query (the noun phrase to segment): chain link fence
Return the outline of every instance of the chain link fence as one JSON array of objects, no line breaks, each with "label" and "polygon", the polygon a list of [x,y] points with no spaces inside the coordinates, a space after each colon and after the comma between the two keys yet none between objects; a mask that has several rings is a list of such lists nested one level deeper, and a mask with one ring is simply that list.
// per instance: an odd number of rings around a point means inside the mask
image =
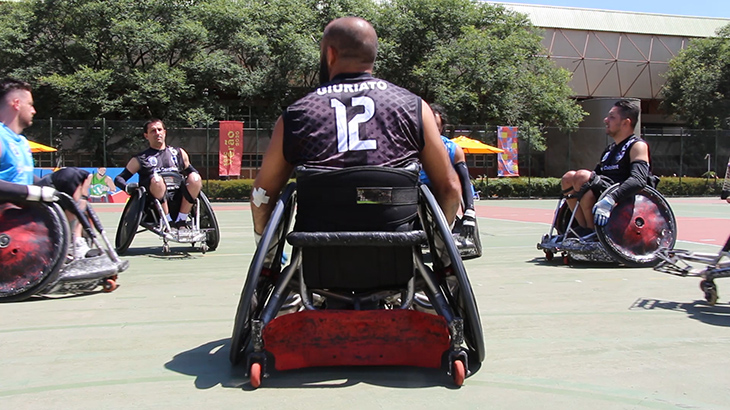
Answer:
[{"label": "chain link fence", "polygon": [[[36,119],[33,125],[25,130],[25,135],[31,140],[57,148],[58,152],[34,154],[37,167],[124,167],[132,156],[148,147],[141,128],[144,121],[95,121]],[[694,177],[724,177],[730,153],[730,130],[695,130],[679,128],[663,129],[643,128],[642,135],[650,145],[653,174],[663,176]],[[581,128],[568,132],[553,128],[544,128],[541,136],[520,135],[518,147],[520,177],[560,177],[566,170],[581,168],[593,169],[602,151],[611,141],[603,128]],[[189,153],[192,162],[205,179],[218,179],[219,128],[217,122],[190,127],[187,123],[166,122],[168,145],[182,147]],[[244,123],[244,149],[241,178],[254,178],[270,139],[273,124],[255,121]],[[450,138],[463,135],[497,147],[497,126],[471,125],[449,125],[445,135]],[[470,155],[466,159],[473,178],[495,178],[498,174],[497,154]]]}]

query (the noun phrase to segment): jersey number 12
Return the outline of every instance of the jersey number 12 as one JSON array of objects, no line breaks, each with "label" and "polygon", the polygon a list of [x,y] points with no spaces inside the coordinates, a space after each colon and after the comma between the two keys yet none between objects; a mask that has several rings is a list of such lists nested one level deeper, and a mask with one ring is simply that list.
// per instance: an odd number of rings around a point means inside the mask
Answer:
[{"label": "jersey number 12", "polygon": [[356,107],[360,106],[364,108],[363,112],[356,115],[349,121],[347,121],[347,106],[337,99],[331,99],[330,104],[335,111],[338,147],[338,152],[354,151],[373,150],[377,149],[377,144],[375,140],[360,140],[359,130],[361,124],[370,120],[375,115],[375,104],[371,97],[364,96],[351,98],[351,103],[352,107]]}]

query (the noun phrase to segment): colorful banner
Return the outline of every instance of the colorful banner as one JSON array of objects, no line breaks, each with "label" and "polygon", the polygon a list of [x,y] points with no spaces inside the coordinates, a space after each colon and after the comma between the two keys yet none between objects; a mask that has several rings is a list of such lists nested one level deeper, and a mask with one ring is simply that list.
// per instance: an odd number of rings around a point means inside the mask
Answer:
[{"label": "colorful banner", "polygon": [[241,165],[243,150],[243,122],[237,121],[220,121],[219,140],[219,176],[240,176],[241,172]]},{"label": "colorful banner", "polygon": [[518,163],[518,127],[511,127],[501,126],[497,128],[498,142],[498,147],[504,150],[504,152],[498,155],[498,176],[503,177],[510,177],[519,176]]}]

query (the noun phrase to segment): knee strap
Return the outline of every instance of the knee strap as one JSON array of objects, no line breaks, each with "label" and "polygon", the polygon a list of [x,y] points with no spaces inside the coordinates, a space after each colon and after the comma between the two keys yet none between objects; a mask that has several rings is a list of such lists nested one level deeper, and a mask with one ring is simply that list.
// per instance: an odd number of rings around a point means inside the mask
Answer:
[{"label": "knee strap", "polygon": [[194,204],[196,200],[196,199],[192,197],[192,196],[187,189],[186,183],[182,183],[178,189],[180,189],[183,196],[189,203]]},{"label": "knee strap", "polygon": [[582,185],[578,191],[572,194],[567,193],[573,191],[573,187],[562,190],[563,196],[568,199],[576,199],[580,200],[585,193],[593,187],[600,184],[600,177],[594,172],[592,172],[590,177],[588,181]]}]

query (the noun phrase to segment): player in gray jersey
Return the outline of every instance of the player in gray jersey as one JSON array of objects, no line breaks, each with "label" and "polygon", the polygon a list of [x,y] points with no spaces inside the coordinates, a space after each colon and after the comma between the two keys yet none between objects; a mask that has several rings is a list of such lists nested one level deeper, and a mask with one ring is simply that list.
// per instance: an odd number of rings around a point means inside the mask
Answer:
[{"label": "player in gray jersey", "polygon": [[[138,172],[140,177],[140,185],[144,186],[151,195],[160,200],[166,218],[171,227],[179,229],[189,229],[188,215],[202,188],[202,180],[198,172],[191,164],[187,153],[181,148],[170,147],[166,143],[166,129],[164,122],[158,119],[152,119],[143,124],[144,136],[149,143],[149,148],[133,157],[122,172],[114,180],[115,185],[129,193],[138,186],[134,183],[127,184],[127,180]],[[167,191],[166,183],[159,174],[163,172],[178,172],[184,177],[184,183],[179,191],[181,198],[173,198],[180,201],[180,208],[175,222],[172,221],[166,199]]]},{"label": "player in gray jersey", "polygon": [[325,29],[321,43],[320,87],[289,107],[276,122],[271,140],[254,184],[251,201],[255,235],[259,237],[268,221],[281,189],[290,177],[295,166],[304,165],[338,169],[363,165],[401,167],[413,162],[420,161],[433,184],[433,191],[449,223],[453,221],[460,204],[460,184],[441,139],[430,107],[417,96],[402,88],[372,76],[377,50],[377,36],[371,24],[361,18],[345,17],[331,21]]}]

